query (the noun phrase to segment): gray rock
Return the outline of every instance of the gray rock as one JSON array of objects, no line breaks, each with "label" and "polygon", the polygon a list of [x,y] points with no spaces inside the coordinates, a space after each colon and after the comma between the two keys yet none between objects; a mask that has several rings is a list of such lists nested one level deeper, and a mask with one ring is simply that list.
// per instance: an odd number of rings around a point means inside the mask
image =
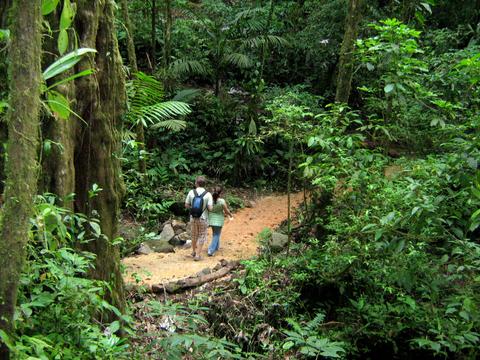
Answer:
[{"label": "gray rock", "polygon": [[269,242],[269,245],[272,251],[279,251],[283,249],[286,246],[288,242],[288,236],[284,234],[276,232],[273,232],[272,237]]},{"label": "gray rock", "polygon": [[145,244],[149,246],[154,252],[161,253],[170,253],[174,252],[174,246],[168,243],[168,241],[162,240],[150,240],[145,242]]},{"label": "gray rock", "polygon": [[171,224],[176,234],[180,233],[185,231],[187,225],[185,222],[178,220],[173,220]]},{"label": "gray rock", "polygon": [[190,233],[189,235],[187,232],[184,232],[180,234],[179,233],[178,238],[185,243],[187,240],[191,239]]},{"label": "gray rock", "polygon": [[174,229],[173,228],[170,224],[166,224],[163,228],[163,229],[160,235],[159,240],[162,240],[167,242],[171,240],[175,235]]},{"label": "gray rock", "polygon": [[169,243],[174,246],[178,246],[183,245],[186,243],[186,240],[182,240],[178,235],[175,235],[171,240],[170,238]]},{"label": "gray rock", "polygon": [[247,208],[252,208],[256,206],[256,202],[252,200],[245,200],[244,202],[244,206]]},{"label": "gray rock", "polygon": [[186,231],[190,236],[191,234],[191,222],[188,222],[187,226],[186,227]]},{"label": "gray rock", "polygon": [[147,244],[143,243],[142,243],[137,250],[137,254],[143,255],[147,255],[151,253],[153,253],[153,251]]},{"label": "gray rock", "polygon": [[185,231],[181,233],[174,236],[169,242],[170,244],[175,246],[184,245],[187,241],[191,239],[191,236]]}]

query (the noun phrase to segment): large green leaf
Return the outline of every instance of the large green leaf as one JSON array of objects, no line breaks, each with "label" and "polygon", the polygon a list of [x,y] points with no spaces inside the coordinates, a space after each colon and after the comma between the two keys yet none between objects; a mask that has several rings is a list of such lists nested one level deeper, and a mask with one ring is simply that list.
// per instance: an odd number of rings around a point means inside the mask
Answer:
[{"label": "large green leaf", "polygon": [[49,14],[55,10],[59,2],[59,0],[43,0],[42,3],[42,15],[45,16]]},{"label": "large green leaf", "polygon": [[57,41],[57,45],[60,55],[62,55],[67,51],[69,40],[69,38],[67,30],[63,29],[60,29],[59,34]]},{"label": "large green leaf", "polygon": [[57,60],[53,63],[43,72],[43,77],[45,81],[53,77],[62,73],[71,68],[81,60],[82,56],[88,53],[96,53],[96,49],[86,48],[80,48],[69,53]]},{"label": "large green leaf", "polygon": [[55,116],[64,120],[68,119],[70,115],[71,111],[70,107],[69,102],[62,94],[56,91],[49,91],[47,94],[47,101],[48,106]]},{"label": "large green leaf", "polygon": [[64,30],[69,29],[73,21],[75,14],[75,10],[70,1],[71,0],[64,0],[64,4],[61,15],[60,22],[60,30]]}]

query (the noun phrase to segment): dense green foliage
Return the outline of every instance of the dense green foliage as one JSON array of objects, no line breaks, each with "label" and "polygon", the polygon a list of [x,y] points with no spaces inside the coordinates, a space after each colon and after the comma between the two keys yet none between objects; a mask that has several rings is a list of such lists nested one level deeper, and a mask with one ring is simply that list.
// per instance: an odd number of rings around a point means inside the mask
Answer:
[{"label": "dense green foliage", "polygon": [[[111,154],[122,161],[125,190],[122,212],[125,217],[142,223],[142,233],[130,240],[108,239],[128,255],[145,239],[155,237],[160,223],[173,216],[185,217],[184,196],[196,175],[203,174],[216,182],[253,191],[285,191],[290,183],[308,194],[294,221],[293,240],[288,251],[275,252],[268,246],[271,230],[260,233],[261,255],[245,262],[231,282],[179,302],[153,300],[131,306],[159,326],[133,335],[133,320],[108,302],[109,282],[90,279],[97,255],[79,249],[103,236],[95,210],[88,216],[76,213],[51,193],[37,197],[26,264],[21,278],[14,336],[0,332],[15,358],[64,359],[162,358],[227,359],[309,359],[332,358],[361,359],[475,359],[480,357],[480,178],[479,168],[480,86],[480,9],[478,1],[438,0],[366,1],[354,52],[354,73],[349,104],[334,103],[338,60],[348,5],[346,0],[265,1],[175,0],[169,2],[132,0],[128,2],[139,72],[126,68],[128,98],[122,133],[122,154]],[[89,69],[43,87],[44,116],[54,114],[56,120],[72,119],[70,105],[74,103],[61,88],[76,76],[102,76]],[[55,46],[62,55],[75,35],[72,1],[43,0],[44,16],[59,6],[67,19],[44,29],[44,36],[57,39]],[[4,47],[8,47],[8,31],[0,29],[0,80],[7,79]],[[127,64],[127,28],[118,20],[118,40]],[[6,81],[0,81],[0,119],[4,118],[8,103]],[[80,60],[79,54],[71,53],[53,63],[62,68],[67,62]],[[62,145],[44,138],[41,156],[48,156],[52,144],[62,150]],[[95,185],[89,194],[92,200],[105,190]],[[242,207],[241,198],[229,197],[230,207]],[[5,145],[5,124],[0,121],[0,141]],[[167,19],[172,18],[171,38],[167,36]],[[145,133],[139,138],[139,124]]]}]

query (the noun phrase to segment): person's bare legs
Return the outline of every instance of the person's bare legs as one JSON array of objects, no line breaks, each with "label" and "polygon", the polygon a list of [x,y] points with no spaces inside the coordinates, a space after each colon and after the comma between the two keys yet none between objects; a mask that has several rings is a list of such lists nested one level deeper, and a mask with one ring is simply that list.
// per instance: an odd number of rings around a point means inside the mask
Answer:
[{"label": "person's bare legs", "polygon": [[196,256],[197,252],[196,253],[197,244],[197,240],[192,238],[192,256]]},{"label": "person's bare legs", "polygon": [[196,259],[201,259],[201,256],[203,245],[204,244],[198,243],[197,248],[196,257],[195,255]]}]

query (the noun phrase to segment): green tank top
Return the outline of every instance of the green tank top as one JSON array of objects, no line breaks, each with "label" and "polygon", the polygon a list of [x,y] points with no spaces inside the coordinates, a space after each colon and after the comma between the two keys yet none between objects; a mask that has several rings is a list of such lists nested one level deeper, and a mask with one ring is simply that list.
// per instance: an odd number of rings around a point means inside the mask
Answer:
[{"label": "green tank top", "polygon": [[224,224],[224,216],[223,207],[225,203],[225,200],[221,198],[217,199],[217,203],[213,205],[213,207],[212,211],[209,211],[209,225],[212,226],[223,226]]}]

